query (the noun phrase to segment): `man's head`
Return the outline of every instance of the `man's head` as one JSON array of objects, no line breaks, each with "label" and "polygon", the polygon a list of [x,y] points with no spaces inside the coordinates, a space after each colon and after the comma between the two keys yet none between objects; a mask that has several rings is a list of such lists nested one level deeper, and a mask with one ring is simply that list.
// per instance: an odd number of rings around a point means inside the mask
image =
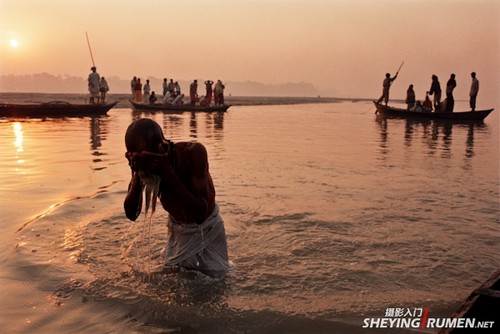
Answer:
[{"label": "man's head", "polygon": [[158,144],[163,143],[166,141],[161,128],[157,122],[147,118],[142,118],[131,123],[127,129],[125,136],[125,144],[128,152],[136,152],[138,153],[142,151],[157,152],[158,150]]}]

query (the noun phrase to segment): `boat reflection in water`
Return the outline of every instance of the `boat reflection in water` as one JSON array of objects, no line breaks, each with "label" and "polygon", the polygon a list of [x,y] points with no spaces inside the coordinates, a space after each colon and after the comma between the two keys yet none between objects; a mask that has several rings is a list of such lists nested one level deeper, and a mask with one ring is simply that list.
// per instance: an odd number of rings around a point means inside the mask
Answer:
[{"label": "boat reflection in water", "polygon": [[[442,158],[451,158],[451,153],[452,140],[464,140],[465,144],[465,150],[464,154],[465,158],[471,158],[475,155],[474,150],[474,137],[476,132],[487,133],[489,130],[489,126],[482,122],[476,122],[458,123],[440,120],[414,119],[407,119],[403,120],[389,119],[381,115],[377,115],[376,120],[380,130],[380,152],[387,155],[391,131],[388,130],[392,122],[398,122],[397,128],[400,128],[400,123],[404,121],[404,146],[409,149],[412,145],[414,140],[418,140],[423,146],[427,148],[426,155],[434,155],[440,152]],[[454,131],[458,133],[455,136]]]}]

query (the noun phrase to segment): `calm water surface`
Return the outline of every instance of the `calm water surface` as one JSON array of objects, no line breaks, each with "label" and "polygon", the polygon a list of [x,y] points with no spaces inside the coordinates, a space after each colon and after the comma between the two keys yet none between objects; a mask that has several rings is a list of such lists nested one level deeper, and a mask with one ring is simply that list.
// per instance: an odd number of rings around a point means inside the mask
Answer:
[{"label": "calm water surface", "polygon": [[[235,106],[225,114],[136,114],[127,108],[110,110],[108,117],[19,121],[0,120],[0,208],[3,218],[0,224],[0,291],[1,327],[8,332],[65,332],[300,333],[362,332],[363,317],[383,317],[388,307],[429,307],[433,316],[448,316],[473,289],[500,267],[499,176],[499,149],[498,110],[482,124],[468,125],[378,119],[368,103],[328,104],[275,106]],[[150,234],[141,220],[132,225],[123,214],[122,205],[130,174],[124,154],[123,135],[129,123],[140,116],[155,119],[173,141],[198,140],[206,145],[221,212],[224,218],[233,270],[226,278],[212,279],[196,273],[161,274],[161,251],[166,239],[166,214],[158,209]]]}]

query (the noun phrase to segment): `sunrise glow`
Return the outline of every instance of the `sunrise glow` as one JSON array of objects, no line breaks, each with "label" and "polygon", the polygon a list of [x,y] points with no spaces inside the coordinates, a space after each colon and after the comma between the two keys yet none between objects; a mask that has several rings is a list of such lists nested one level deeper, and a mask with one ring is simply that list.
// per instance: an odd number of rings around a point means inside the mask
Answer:
[{"label": "sunrise glow", "polygon": [[19,41],[16,39],[11,39],[9,43],[12,48],[17,48],[19,45]]}]

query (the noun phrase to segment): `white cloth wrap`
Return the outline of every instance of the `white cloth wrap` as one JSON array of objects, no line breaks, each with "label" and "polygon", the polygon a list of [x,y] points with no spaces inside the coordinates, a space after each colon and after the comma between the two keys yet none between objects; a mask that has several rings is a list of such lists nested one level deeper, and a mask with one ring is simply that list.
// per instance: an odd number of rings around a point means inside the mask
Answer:
[{"label": "white cloth wrap", "polygon": [[93,97],[98,97],[99,95],[99,89],[100,75],[95,72],[91,73],[90,73],[88,78],[89,88],[90,95]]},{"label": "white cloth wrap", "polygon": [[217,203],[212,213],[202,224],[191,223],[187,224],[176,221],[170,216],[167,225],[169,233],[166,250],[166,266],[178,266],[190,269],[194,269],[206,272],[228,272],[229,266],[227,244],[223,219],[220,215]]}]

